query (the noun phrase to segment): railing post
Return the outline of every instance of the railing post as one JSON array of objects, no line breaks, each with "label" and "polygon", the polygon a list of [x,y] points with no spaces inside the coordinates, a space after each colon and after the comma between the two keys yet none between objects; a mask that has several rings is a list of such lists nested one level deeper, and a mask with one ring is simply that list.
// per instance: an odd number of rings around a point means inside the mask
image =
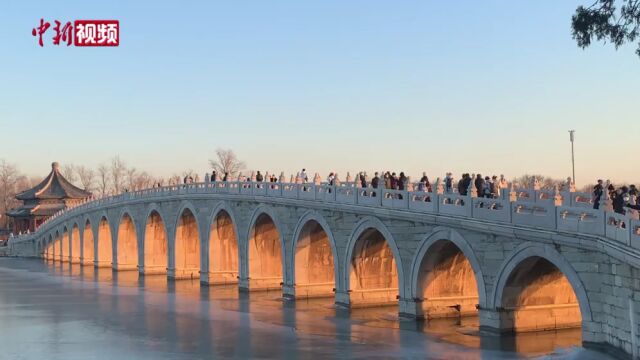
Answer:
[{"label": "railing post", "polygon": [[475,185],[475,181],[476,175],[472,173],[471,180],[469,186],[467,190],[469,203],[468,206],[470,207],[469,211],[469,215],[472,219],[473,217],[473,200],[475,197],[476,199],[478,194]]},{"label": "railing post", "polygon": [[432,194],[433,198],[432,200],[434,203],[434,211],[437,215],[439,212],[441,197],[444,197],[444,188],[442,185],[442,181],[441,183],[440,178],[437,178],[435,183],[432,189]]}]

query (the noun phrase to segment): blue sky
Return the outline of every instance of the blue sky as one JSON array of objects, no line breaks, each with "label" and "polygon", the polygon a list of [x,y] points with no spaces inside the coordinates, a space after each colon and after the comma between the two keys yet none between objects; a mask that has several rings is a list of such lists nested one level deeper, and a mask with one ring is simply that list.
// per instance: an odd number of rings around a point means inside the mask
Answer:
[{"label": "blue sky", "polygon": [[[505,174],[510,177],[526,173],[539,173],[559,177],[570,176],[570,150],[567,129],[576,129],[576,170],[579,185],[599,176],[617,181],[639,181],[640,169],[628,160],[637,156],[640,127],[638,108],[640,89],[640,59],[633,53],[634,45],[618,49],[598,43],[586,50],[578,49],[570,33],[570,19],[577,6],[587,1],[469,1],[447,2],[421,1],[263,1],[190,2],[136,1],[87,2],[15,1],[0,7],[0,157],[18,164],[23,171],[33,175],[45,175],[52,161],[96,166],[117,154],[135,167],[163,176],[189,169],[205,172],[216,147],[232,148],[253,169],[292,173],[305,166],[309,172],[348,171],[386,169],[403,170],[415,176],[425,170],[434,177],[449,171]],[[30,32],[42,16],[45,20],[116,19],[122,22],[119,48],[54,47],[47,38],[42,49]]]}]

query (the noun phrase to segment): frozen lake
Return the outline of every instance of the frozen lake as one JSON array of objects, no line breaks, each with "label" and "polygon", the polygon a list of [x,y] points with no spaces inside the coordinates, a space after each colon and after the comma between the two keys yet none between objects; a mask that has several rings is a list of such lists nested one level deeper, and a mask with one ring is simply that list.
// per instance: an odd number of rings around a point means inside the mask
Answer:
[{"label": "frozen lake", "polygon": [[491,359],[537,358],[554,359],[613,359],[605,354],[580,348],[580,330],[529,334],[506,338],[478,334],[476,319],[434,321],[427,325],[398,319],[396,308],[357,309],[350,312],[333,308],[331,299],[292,302],[282,301],[278,292],[238,294],[236,286],[200,287],[198,282],[186,281],[168,282],[164,276],[138,277],[137,272],[112,273],[111,269],[96,269],[77,265],[44,263],[37,260],[0,258],[0,359],[201,359],[224,358],[367,358]]}]

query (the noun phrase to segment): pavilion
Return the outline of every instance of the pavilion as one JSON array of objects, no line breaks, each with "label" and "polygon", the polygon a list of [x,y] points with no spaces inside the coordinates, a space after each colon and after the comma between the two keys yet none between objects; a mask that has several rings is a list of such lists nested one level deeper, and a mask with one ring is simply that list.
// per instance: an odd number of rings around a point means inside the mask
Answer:
[{"label": "pavilion", "polygon": [[93,195],[89,192],[81,189],[72,184],[62,176],[59,170],[59,164],[54,162],[50,173],[44,180],[34,187],[16,195],[16,199],[23,201],[23,205],[8,211],[7,216],[13,218],[13,233],[16,234],[23,232],[33,232],[48,218],[63,209],[80,203]]}]

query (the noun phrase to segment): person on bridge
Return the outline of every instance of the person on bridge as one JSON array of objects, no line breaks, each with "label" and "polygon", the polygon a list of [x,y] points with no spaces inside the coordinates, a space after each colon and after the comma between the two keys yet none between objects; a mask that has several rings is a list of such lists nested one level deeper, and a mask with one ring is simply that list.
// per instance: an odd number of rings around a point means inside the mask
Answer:
[{"label": "person on bridge", "polygon": [[384,175],[384,188],[387,189],[392,189],[392,186],[391,175],[388,170]]},{"label": "person on bridge", "polygon": [[462,196],[466,196],[469,183],[469,174],[465,173],[466,174],[463,174],[457,185],[458,189],[458,193]]},{"label": "person on bridge", "polygon": [[474,182],[475,187],[478,195],[483,196],[480,194],[483,194],[484,186],[485,181],[483,179],[481,174],[477,174],[477,176]]},{"label": "person on bridge", "polygon": [[453,177],[451,172],[447,172],[445,178],[445,190],[447,193],[451,193],[453,189]]},{"label": "person on bridge", "polygon": [[327,178],[327,181],[330,186],[333,186],[334,184],[335,176],[333,172],[330,172],[330,173]]},{"label": "person on bridge", "polygon": [[400,190],[404,191],[406,188],[407,182],[407,178],[404,173],[405,172],[400,172],[400,175],[397,181],[397,189]]},{"label": "person on bridge", "polygon": [[390,177],[390,188],[394,190],[397,190],[398,188],[398,179],[395,172],[393,172]]},{"label": "person on bridge", "polygon": [[614,211],[619,214],[624,215],[627,213],[624,209],[625,205],[629,203],[628,186],[623,186],[615,191],[612,203]]},{"label": "person on bridge", "polygon": [[426,172],[423,172],[423,175],[421,179],[420,178],[420,183],[424,183],[425,190],[422,191],[431,191],[431,185],[429,182],[429,180],[426,174]]},{"label": "person on bridge", "polygon": [[593,188],[592,195],[593,208],[595,209],[599,209],[600,201],[602,195],[604,190],[603,184],[603,180],[599,179],[596,184]]},{"label": "person on bridge", "polygon": [[[371,184],[374,189],[377,189],[379,184],[380,179],[379,177],[379,173],[377,172],[374,173],[374,177],[371,181]],[[375,197],[375,192],[374,195]]]},{"label": "person on bridge", "polygon": [[360,172],[359,175],[359,180],[362,188],[366,188],[367,186],[366,177],[364,172]]},{"label": "person on bridge", "polygon": [[225,172],[223,177],[222,181],[225,182],[228,180],[228,172]]},{"label": "person on bridge", "polygon": [[418,191],[421,192],[426,192],[427,190],[426,183],[421,178],[421,180],[418,184]]},{"label": "person on bridge", "polygon": [[487,176],[484,178],[484,182],[482,184],[482,193],[478,192],[478,194],[482,194],[482,197],[489,198],[493,197],[492,196],[491,187],[491,181],[489,176]]},{"label": "person on bridge", "polygon": [[306,170],[307,169],[303,168],[299,175],[303,182],[306,183],[308,182],[308,177],[306,173]]},{"label": "person on bridge", "polygon": [[256,176],[256,182],[263,182],[264,178],[260,171],[258,169]]},{"label": "person on bridge", "polygon": [[216,182],[217,180],[217,172],[214,170],[213,169],[210,179],[211,182]]}]

